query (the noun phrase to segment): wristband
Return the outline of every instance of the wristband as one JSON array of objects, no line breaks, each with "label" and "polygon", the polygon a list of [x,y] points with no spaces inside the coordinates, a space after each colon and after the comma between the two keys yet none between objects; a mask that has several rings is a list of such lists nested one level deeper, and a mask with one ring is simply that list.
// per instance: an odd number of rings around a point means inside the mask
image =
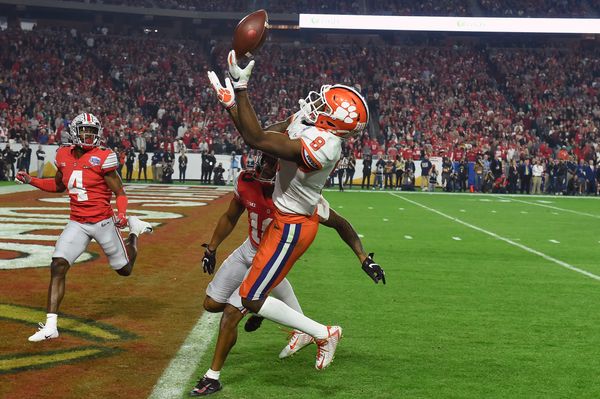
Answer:
[{"label": "wristband", "polygon": [[126,214],[127,207],[128,203],[128,199],[126,195],[120,195],[116,197],[116,202],[117,210],[119,214]]}]

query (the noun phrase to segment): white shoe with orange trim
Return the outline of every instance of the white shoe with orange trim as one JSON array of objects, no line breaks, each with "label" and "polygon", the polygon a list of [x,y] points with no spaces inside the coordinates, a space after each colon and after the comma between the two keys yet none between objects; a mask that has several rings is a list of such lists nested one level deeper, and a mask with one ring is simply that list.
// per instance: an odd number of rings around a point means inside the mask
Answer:
[{"label": "white shoe with orange trim", "polygon": [[314,338],[307,334],[296,330],[292,332],[292,333],[288,343],[282,350],[279,355],[279,359],[283,359],[293,355],[300,350],[314,342]]},{"label": "white shoe with orange trim", "polygon": [[338,343],[342,337],[342,328],[339,326],[328,326],[328,338],[320,340],[315,341],[318,347],[316,358],[315,368],[318,370],[321,370],[329,366],[333,361],[335,354],[336,348]]}]

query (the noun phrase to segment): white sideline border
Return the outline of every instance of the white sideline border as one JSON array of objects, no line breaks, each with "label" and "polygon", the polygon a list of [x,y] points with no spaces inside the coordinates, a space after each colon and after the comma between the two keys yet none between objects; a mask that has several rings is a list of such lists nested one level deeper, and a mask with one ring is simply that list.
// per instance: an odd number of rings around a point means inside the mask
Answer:
[{"label": "white sideline border", "polygon": [[[600,215],[597,215],[589,213],[563,208],[558,207],[551,205],[546,204],[527,201],[520,199],[515,198],[511,198],[510,200],[516,202],[543,207],[555,210],[572,213],[578,215],[587,217],[591,217],[595,218],[600,219]],[[498,198],[502,198],[504,196],[497,196]]]},{"label": "white sideline border", "polygon": [[187,385],[192,375],[212,342],[217,329],[221,314],[219,313],[210,313],[205,311],[191,331],[175,356],[171,361],[155,385],[148,399],[180,399],[186,390],[191,390],[192,387]]},{"label": "white sideline border", "polygon": [[[486,198],[491,199],[499,195],[498,194],[488,193],[474,193],[448,192],[438,191],[432,192],[416,190],[414,191],[407,191],[375,190],[353,189],[351,190],[344,191],[344,193],[361,193],[384,194],[394,194],[398,193],[410,195],[423,195],[446,196],[468,196],[477,199],[477,198],[481,199]],[[563,199],[576,200],[593,200],[600,201],[600,196],[565,196],[543,195],[515,194],[501,194],[502,196],[512,198],[528,198],[551,199],[559,200]],[[341,192],[337,189],[328,188],[321,190],[324,192]]]},{"label": "white sideline border", "polygon": [[576,272],[598,281],[600,281],[600,276],[594,274],[585,270],[578,268],[567,263],[536,250],[487,230],[484,229],[446,214],[440,211],[392,192],[389,194],[417,206],[439,215],[443,217],[470,228],[483,233],[512,245],[543,258],[544,259],[554,263],[562,267]]}]

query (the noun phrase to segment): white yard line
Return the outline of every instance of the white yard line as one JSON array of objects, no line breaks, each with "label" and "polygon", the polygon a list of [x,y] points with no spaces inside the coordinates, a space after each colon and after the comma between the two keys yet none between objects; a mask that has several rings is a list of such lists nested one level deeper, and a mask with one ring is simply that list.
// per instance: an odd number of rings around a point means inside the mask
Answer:
[{"label": "white yard line", "polygon": [[[557,207],[552,205],[548,205],[543,203],[532,202],[514,198],[511,198],[511,201],[513,201],[526,204],[538,206],[560,211],[567,212],[575,214],[582,216],[591,217],[595,218],[600,219],[600,215],[597,215],[584,212],[577,211],[569,209]],[[499,198],[501,198],[500,195]]]},{"label": "white yard line", "polygon": [[388,193],[391,195],[399,198],[405,201],[437,214],[443,217],[470,228],[488,235],[531,253],[543,258],[560,266],[584,275],[595,280],[600,281],[600,276],[594,274],[585,270],[578,268],[560,260],[507,238],[464,221],[446,214],[440,211],[394,193]]},{"label": "white yard line", "polygon": [[[433,192],[407,191],[400,191],[399,193],[403,195],[444,196],[468,196],[473,199],[492,198],[498,194],[466,193],[455,192],[451,193],[439,191]],[[570,200],[583,200],[600,201],[600,197],[592,196],[560,196],[544,195],[510,194],[502,194],[502,196],[510,198],[531,198],[535,199]],[[393,194],[393,191],[379,190],[349,190],[344,193],[359,193],[382,194]],[[323,192],[339,193],[338,189],[323,189]]]},{"label": "white yard line", "polygon": [[176,355],[171,361],[154,387],[154,388],[148,399],[160,399],[181,398],[184,393],[192,388],[188,383],[192,375],[196,369],[199,361],[206,353],[218,328],[218,324],[220,317],[220,313],[213,313],[205,312],[195,325]]}]

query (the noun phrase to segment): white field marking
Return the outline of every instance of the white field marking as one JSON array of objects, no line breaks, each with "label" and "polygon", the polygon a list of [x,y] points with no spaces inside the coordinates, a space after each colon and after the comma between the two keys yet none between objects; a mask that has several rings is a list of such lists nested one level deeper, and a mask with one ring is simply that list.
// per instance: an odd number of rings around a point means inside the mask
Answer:
[{"label": "white field marking", "polygon": [[550,204],[554,203],[552,201],[538,200],[535,202],[546,204]]},{"label": "white field marking", "polygon": [[405,209],[403,208],[397,208],[401,211],[403,211]]},{"label": "white field marking", "polygon": [[148,399],[158,399],[181,398],[184,393],[191,388],[187,385],[199,362],[205,354],[218,328],[218,324],[220,317],[220,313],[214,313],[204,312],[191,331],[175,356],[165,370],[155,385]]},{"label": "white field marking", "polygon": [[526,204],[538,206],[547,208],[561,211],[568,212],[582,216],[591,217],[595,218],[600,219],[600,215],[592,214],[584,212],[581,212],[569,209],[557,207],[552,205],[550,205],[534,202],[527,201],[513,198],[512,201],[518,202]]},{"label": "white field marking", "polygon": [[[461,193],[457,192],[453,193],[443,192],[437,192],[401,191],[402,195],[407,195],[442,196],[465,196],[480,197],[491,196],[494,194],[468,193]],[[544,199],[553,198],[549,195],[513,194],[502,194],[503,196],[511,198],[513,197],[520,198],[540,198]],[[591,200],[600,201],[600,197],[592,196],[561,196],[560,199],[571,200]],[[370,190],[349,190],[348,193],[359,193],[363,194],[367,193],[372,194],[391,194],[393,191],[381,190],[376,191]],[[339,189],[323,189],[323,192],[339,192]],[[499,201],[502,202],[510,202],[508,201]]]},{"label": "white field marking", "polygon": [[523,214],[527,214],[529,212],[526,211],[522,211],[519,213]]},{"label": "white field marking", "polygon": [[390,220],[386,218],[383,218],[383,219],[384,222],[388,222]]},{"label": "white field marking", "polygon": [[372,207],[368,207],[368,209],[372,210],[374,208]]},{"label": "white field marking", "polygon": [[512,201],[510,200],[504,199],[500,199],[502,200],[499,200],[499,202],[502,202],[507,203]]},{"label": "white field marking", "polygon": [[13,185],[1,186],[0,189],[0,195],[3,194],[10,194],[18,192],[22,192],[33,191],[37,190],[37,188],[30,185],[24,184],[20,184],[16,183]]},{"label": "white field marking", "polygon": [[561,242],[553,239],[551,239],[548,241],[555,244],[559,244]]},{"label": "white field marking", "polygon": [[338,206],[339,209],[343,209],[343,206],[341,205]]},{"label": "white field marking", "polygon": [[460,213],[461,212],[465,213],[467,211],[464,209],[460,209]]},{"label": "white field marking", "polygon": [[558,215],[560,214],[556,212],[552,212],[553,215]]},{"label": "white field marking", "polygon": [[452,239],[456,241],[461,241],[461,238],[456,236],[453,236]]},{"label": "white field marking", "polygon": [[413,238],[412,236],[408,235],[404,235],[404,238],[408,240],[412,240]]},{"label": "white field marking", "polygon": [[497,211],[496,210],[492,210],[491,213],[497,213]]},{"label": "white field marking", "polygon": [[490,202],[493,200],[489,199],[485,198],[486,199],[479,199],[479,201],[484,202]]},{"label": "white field marking", "polygon": [[594,274],[585,270],[578,268],[567,263],[536,250],[494,233],[451,216],[432,208],[394,193],[389,193],[389,194],[427,210],[435,213],[443,217],[456,222],[465,226],[483,233],[522,249],[528,252],[536,255],[567,269],[574,271],[596,280],[600,282],[600,276]]},{"label": "white field marking", "polygon": [[359,239],[360,238],[364,238],[365,236],[361,234],[358,234]]}]

